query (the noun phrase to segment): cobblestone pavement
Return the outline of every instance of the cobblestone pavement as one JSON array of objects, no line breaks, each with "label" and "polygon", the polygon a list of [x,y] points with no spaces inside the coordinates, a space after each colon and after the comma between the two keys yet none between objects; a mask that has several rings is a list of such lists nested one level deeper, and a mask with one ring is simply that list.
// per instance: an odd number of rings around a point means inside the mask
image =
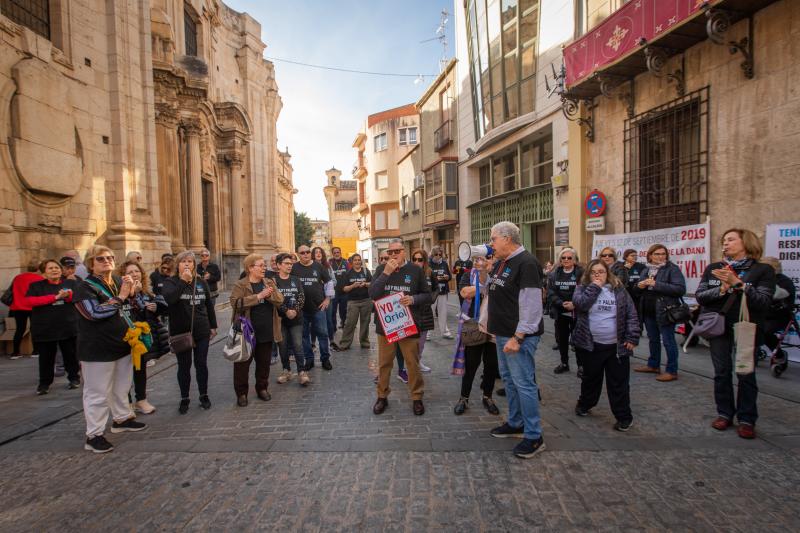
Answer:
[{"label": "cobblestone pavement", "polygon": [[[589,418],[576,418],[572,412],[579,387],[575,374],[553,375],[558,356],[551,349],[553,336],[546,334],[537,353],[538,379],[544,392],[543,417],[547,452],[527,462],[511,456],[514,440],[489,438],[488,431],[503,420],[484,411],[476,385],[470,409],[460,418],[451,413],[459,392],[460,378],[449,375],[453,344],[434,335],[424,357],[433,372],[425,376],[426,415],[415,418],[404,384],[393,379],[389,410],[379,418],[371,414],[375,350],[352,350],[334,355],[332,373],[316,367],[310,388],[275,383],[280,366],[272,366],[270,402],[261,402],[251,391],[249,407],[236,408],[230,364],[222,359],[219,344],[210,354],[210,412],[199,409],[194,390],[189,415],[177,415],[178,392],[173,368],[168,368],[150,379],[148,395],[159,411],[141,419],[151,425],[146,432],[109,436],[117,450],[99,457],[82,450],[83,418],[79,413],[0,446],[1,531],[38,531],[59,529],[194,530],[414,531],[653,530],[797,531],[800,527],[798,488],[800,482],[800,414],[791,394],[760,396],[759,440],[743,441],[732,431],[720,434],[709,427],[714,415],[711,380],[703,376],[700,356],[693,372],[682,372],[678,382],[661,384],[648,375],[632,374],[632,405],[636,424],[628,434],[617,433],[604,396]],[[505,400],[497,398],[504,415]]]}]

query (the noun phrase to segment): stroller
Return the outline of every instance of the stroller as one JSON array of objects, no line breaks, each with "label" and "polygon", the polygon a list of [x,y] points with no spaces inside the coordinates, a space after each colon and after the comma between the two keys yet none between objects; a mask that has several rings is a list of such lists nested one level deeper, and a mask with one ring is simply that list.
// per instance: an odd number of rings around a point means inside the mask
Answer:
[{"label": "stroller", "polygon": [[778,323],[773,320],[768,321],[765,327],[764,343],[770,351],[765,350],[762,346],[759,350],[759,360],[763,360],[769,357],[771,374],[777,378],[788,368],[788,355],[784,347],[791,348],[800,348],[800,343],[792,344],[786,342],[789,333],[793,330],[796,336],[800,337],[800,325],[795,317],[798,310],[798,305],[791,306],[791,313],[788,323],[783,327]]}]

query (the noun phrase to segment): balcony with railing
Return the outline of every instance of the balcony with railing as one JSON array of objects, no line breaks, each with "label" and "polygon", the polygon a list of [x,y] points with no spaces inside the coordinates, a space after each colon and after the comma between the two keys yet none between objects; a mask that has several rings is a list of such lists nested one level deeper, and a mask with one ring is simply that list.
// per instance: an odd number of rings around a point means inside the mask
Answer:
[{"label": "balcony with railing", "polygon": [[452,142],[451,125],[451,120],[445,120],[434,133],[434,149],[438,152],[445,148]]},{"label": "balcony with railing", "polygon": [[337,211],[352,211],[352,209],[356,206],[356,202],[347,202],[341,201],[343,202],[336,202],[334,205],[334,210]]}]

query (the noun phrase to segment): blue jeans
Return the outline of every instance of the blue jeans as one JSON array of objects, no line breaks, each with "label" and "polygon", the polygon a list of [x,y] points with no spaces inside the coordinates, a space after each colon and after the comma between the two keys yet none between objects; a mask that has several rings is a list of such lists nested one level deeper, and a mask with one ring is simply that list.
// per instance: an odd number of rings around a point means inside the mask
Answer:
[{"label": "blue jeans", "polygon": [[524,439],[538,440],[542,435],[542,428],[539,408],[538,387],[535,381],[535,364],[534,357],[540,338],[536,336],[530,336],[525,338],[518,352],[504,353],[503,348],[511,337],[496,336],[496,344],[499,367],[499,371],[505,386],[509,409],[507,424],[515,428],[524,427]]},{"label": "blue jeans", "polygon": [[338,295],[331,299],[329,320],[332,325],[332,331],[330,334],[332,339],[332,335],[337,330],[337,313],[338,311],[339,322],[343,328],[346,320],[348,301],[348,296],[345,292],[345,294]]},{"label": "blue jeans", "polygon": [[323,362],[329,360],[330,356],[328,340],[326,311],[318,310],[315,312],[303,312],[303,338],[302,342],[304,355],[306,360],[306,364],[312,363],[314,356],[311,346],[311,335],[312,329],[317,339],[320,352],[320,358]]},{"label": "blue jeans", "polygon": [[303,343],[303,324],[298,324],[290,327],[282,323],[282,334],[283,340],[279,343],[274,343],[278,345],[282,366],[286,371],[291,369],[289,360],[290,354],[294,355],[298,373],[304,369],[305,356],[299,356],[300,348]]},{"label": "blue jeans", "polygon": [[675,339],[674,326],[670,324],[659,326],[655,316],[646,315],[643,320],[649,341],[650,355],[647,364],[649,367],[657,369],[660,368],[662,341],[666,351],[667,359],[666,372],[672,374],[677,374],[678,370],[678,347]]}]

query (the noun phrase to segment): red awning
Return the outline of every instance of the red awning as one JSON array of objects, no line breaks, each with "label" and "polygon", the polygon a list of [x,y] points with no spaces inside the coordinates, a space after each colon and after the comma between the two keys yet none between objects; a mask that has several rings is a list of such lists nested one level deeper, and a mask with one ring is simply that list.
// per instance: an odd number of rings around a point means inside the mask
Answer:
[{"label": "red awning", "polygon": [[565,48],[564,55],[567,88],[574,86],[604,67],[616,62],[642,48],[642,42],[652,42],[662,35],[668,33],[686,21],[700,14],[706,5],[714,6],[723,0],[631,0],[582,37]]}]

